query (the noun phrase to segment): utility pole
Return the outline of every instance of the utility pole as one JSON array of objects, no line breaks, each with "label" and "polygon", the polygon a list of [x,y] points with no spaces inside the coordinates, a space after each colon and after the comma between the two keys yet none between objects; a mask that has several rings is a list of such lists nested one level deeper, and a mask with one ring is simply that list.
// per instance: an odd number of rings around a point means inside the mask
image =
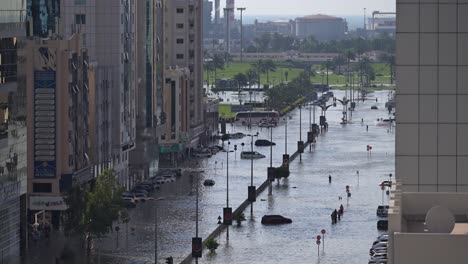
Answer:
[{"label": "utility pole", "polygon": [[240,49],[241,55],[241,64],[243,61],[243,11],[247,10],[246,9],[245,7],[242,8],[238,8],[236,9],[240,11],[240,25],[241,23],[240,32],[241,39],[240,41],[241,51]]}]

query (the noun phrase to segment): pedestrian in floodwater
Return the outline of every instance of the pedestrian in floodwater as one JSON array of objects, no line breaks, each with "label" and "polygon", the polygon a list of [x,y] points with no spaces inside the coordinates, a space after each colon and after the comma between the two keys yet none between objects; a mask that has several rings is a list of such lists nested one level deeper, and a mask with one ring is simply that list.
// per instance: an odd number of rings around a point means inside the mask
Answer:
[{"label": "pedestrian in floodwater", "polygon": [[328,178],[329,179],[329,183],[333,182],[332,181],[332,178],[330,174]]},{"label": "pedestrian in floodwater", "polygon": [[365,123],[364,122],[363,118],[361,118],[361,124]]},{"label": "pedestrian in floodwater", "polygon": [[338,221],[341,221],[341,216],[338,212],[337,217],[338,217]]},{"label": "pedestrian in floodwater", "polygon": [[367,124],[366,127],[366,131],[368,131],[369,126]]}]

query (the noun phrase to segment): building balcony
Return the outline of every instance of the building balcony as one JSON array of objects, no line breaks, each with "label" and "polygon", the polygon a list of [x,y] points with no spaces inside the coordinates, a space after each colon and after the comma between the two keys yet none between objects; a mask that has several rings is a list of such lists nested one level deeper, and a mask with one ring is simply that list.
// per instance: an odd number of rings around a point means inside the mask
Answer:
[{"label": "building balcony", "polygon": [[[468,252],[465,247],[468,243],[468,193],[460,192],[401,192],[401,185],[397,183],[392,188],[389,205],[390,207],[388,215],[389,225],[388,233],[389,235],[389,263],[407,264],[414,263],[436,264],[437,263],[458,263],[460,259],[468,259]],[[430,216],[428,218],[428,212],[436,206],[440,206],[444,208],[448,209],[449,214],[438,214],[436,220]],[[439,228],[446,229],[446,232],[441,232]],[[434,221],[437,221],[434,227]]]}]

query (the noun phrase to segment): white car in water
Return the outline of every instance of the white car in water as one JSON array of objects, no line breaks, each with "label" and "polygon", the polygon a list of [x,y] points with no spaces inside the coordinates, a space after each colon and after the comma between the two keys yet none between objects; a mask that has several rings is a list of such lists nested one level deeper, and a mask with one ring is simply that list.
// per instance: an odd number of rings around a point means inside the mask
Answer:
[{"label": "white car in water", "polygon": [[241,159],[256,159],[265,158],[266,156],[258,152],[254,151],[253,152],[249,151],[245,151],[241,152]]}]

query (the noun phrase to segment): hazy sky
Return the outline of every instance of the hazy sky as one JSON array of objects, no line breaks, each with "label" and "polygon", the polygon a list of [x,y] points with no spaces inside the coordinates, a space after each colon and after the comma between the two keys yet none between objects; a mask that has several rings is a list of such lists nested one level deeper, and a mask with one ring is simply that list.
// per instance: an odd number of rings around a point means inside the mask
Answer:
[{"label": "hazy sky", "polygon": [[[362,15],[364,11],[363,8],[367,9],[367,14],[371,14],[374,10],[395,12],[395,0],[235,0],[236,7],[246,7],[245,15],[275,15],[296,16],[312,14],[346,15]],[[225,6],[226,0],[220,0],[222,9]]]}]

